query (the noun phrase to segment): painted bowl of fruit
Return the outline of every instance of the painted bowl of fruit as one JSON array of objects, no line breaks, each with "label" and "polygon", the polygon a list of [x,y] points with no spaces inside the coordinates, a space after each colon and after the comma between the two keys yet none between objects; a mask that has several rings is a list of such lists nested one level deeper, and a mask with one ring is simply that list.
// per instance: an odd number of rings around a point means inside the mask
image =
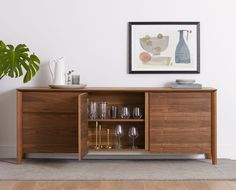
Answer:
[{"label": "painted bowl of fruit", "polygon": [[140,44],[143,49],[150,53],[154,55],[160,55],[160,53],[166,50],[168,46],[169,42],[169,36],[163,36],[163,35],[159,33],[156,37],[152,37],[148,36],[148,35],[142,38],[140,38]]}]

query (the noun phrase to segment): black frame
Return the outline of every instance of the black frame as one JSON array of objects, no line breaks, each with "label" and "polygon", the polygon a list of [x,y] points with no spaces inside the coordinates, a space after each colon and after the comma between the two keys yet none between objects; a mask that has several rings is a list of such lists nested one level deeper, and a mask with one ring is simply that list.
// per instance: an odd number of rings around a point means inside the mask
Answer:
[{"label": "black frame", "polygon": [[[180,73],[178,74],[199,74],[200,72],[200,22],[128,22],[128,29],[129,47],[129,58],[128,56],[129,62],[129,74],[157,74],[155,73],[162,74],[172,74],[172,73],[176,74]],[[135,25],[179,25],[196,25],[197,27],[197,41],[196,39],[197,45],[197,70],[193,71],[133,71],[132,68],[132,26]]]}]

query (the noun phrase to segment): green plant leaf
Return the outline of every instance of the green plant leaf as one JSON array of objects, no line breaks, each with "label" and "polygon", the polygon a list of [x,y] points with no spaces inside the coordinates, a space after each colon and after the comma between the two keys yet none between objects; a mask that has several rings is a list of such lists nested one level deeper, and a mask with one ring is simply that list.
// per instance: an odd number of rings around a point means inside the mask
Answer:
[{"label": "green plant leaf", "polygon": [[0,40],[0,49],[2,48],[6,48],[4,47],[6,46],[3,41]]},{"label": "green plant leaf", "polygon": [[31,80],[35,75],[39,69],[40,60],[39,59],[35,54],[29,54],[29,48],[24,44],[20,44],[15,47],[17,48],[14,48],[14,46],[10,44],[6,45],[3,41],[0,40],[0,79],[4,77],[4,76],[8,76],[12,78],[14,77],[16,78],[21,76],[24,74],[24,70],[26,72],[23,80],[24,82],[25,83]]},{"label": "green plant leaf", "polygon": [[31,80],[31,73],[30,69],[28,69],[25,76],[24,77],[23,81],[25,82],[23,83],[26,83]]}]

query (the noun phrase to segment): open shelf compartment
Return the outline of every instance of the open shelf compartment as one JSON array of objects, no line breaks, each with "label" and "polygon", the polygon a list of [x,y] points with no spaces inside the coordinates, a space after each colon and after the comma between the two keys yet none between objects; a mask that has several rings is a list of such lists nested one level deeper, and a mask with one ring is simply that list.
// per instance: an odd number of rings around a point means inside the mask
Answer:
[{"label": "open shelf compartment", "polygon": [[[143,150],[145,150],[145,93],[141,92],[124,93],[120,92],[94,92],[88,94],[89,101],[94,101],[98,103],[104,101],[108,103],[108,111],[112,105],[118,106],[118,110],[123,106],[129,107],[131,113],[131,117],[128,119],[124,119],[120,118],[120,112],[118,111],[118,118],[114,119],[110,118],[108,113],[108,118],[104,119],[95,119],[93,120],[89,119],[88,126],[88,145],[89,151],[98,152],[118,152],[127,151],[133,152]],[[115,127],[119,124],[121,124],[124,130],[124,135],[121,139],[122,148],[117,150],[117,138],[115,135]],[[139,135],[135,140],[136,149],[131,148],[132,144],[132,140],[129,138],[128,133],[130,127],[134,126],[137,127]],[[101,138],[101,143],[105,148],[96,149],[96,122],[102,127]],[[138,119],[132,118],[132,108],[137,106],[140,107],[142,112],[142,118]],[[109,129],[110,135],[110,140],[109,144],[113,147],[110,149],[106,149],[107,141],[107,129]],[[97,137],[98,143],[99,145],[99,137]]]}]

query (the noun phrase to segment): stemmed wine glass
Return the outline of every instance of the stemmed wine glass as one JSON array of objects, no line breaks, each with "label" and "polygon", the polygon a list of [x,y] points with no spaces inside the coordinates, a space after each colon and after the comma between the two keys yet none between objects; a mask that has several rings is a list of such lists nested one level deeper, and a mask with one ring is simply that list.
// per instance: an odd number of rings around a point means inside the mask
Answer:
[{"label": "stemmed wine glass", "polygon": [[115,129],[115,136],[116,136],[118,141],[117,145],[117,149],[121,149],[122,147],[121,141],[121,137],[125,136],[124,135],[124,131],[123,128],[121,124],[118,124]]},{"label": "stemmed wine glass", "polygon": [[133,127],[129,128],[129,133],[128,134],[129,136],[132,140],[132,147],[130,148],[135,149],[136,148],[135,143],[135,139],[138,138],[139,135],[138,130],[136,127]]}]

